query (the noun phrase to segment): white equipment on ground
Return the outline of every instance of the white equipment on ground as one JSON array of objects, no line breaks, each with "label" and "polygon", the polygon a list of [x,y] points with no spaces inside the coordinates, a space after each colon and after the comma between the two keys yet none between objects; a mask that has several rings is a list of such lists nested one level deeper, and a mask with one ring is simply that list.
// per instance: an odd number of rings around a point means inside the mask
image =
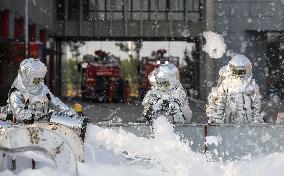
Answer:
[{"label": "white equipment on ground", "polygon": [[[29,124],[13,124],[9,121],[0,121],[0,152],[2,156],[0,164],[0,168],[5,169],[16,169],[17,156],[21,156],[23,152],[31,151],[32,152],[39,152],[45,155],[52,161],[58,170],[63,170],[69,174],[67,175],[78,175],[77,166],[77,161],[84,162],[84,158],[85,160],[83,141],[86,129],[85,116],[76,115],[72,117],[66,118],[66,114],[58,112],[52,112],[49,116],[43,117],[41,121]],[[34,162],[32,168],[37,168],[36,163]]]}]

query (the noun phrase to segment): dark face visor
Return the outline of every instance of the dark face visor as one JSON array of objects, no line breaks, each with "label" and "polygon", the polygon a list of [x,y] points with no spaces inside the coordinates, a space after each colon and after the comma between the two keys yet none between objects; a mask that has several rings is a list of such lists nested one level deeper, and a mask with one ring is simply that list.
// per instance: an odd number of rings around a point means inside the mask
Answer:
[{"label": "dark face visor", "polygon": [[44,81],[44,78],[36,77],[35,79],[34,77],[33,83],[37,85],[38,84],[39,84]]},{"label": "dark face visor", "polygon": [[169,81],[165,81],[167,82],[159,82],[157,83],[159,87],[167,88],[171,86],[170,85]]},{"label": "dark face visor", "polygon": [[246,70],[244,69],[237,69],[239,70],[233,69],[232,74],[233,72],[233,76],[238,76],[242,77],[246,75]]}]

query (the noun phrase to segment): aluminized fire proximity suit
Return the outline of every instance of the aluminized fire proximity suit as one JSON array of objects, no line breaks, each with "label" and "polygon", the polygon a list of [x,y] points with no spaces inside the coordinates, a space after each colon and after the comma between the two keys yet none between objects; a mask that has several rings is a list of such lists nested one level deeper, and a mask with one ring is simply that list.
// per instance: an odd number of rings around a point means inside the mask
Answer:
[{"label": "aluminized fire proximity suit", "polygon": [[16,120],[20,122],[25,120],[29,120],[33,119],[36,120],[46,114],[52,109],[54,110],[63,112],[71,116],[76,114],[74,110],[70,108],[59,100],[59,98],[55,97],[45,85],[43,81],[46,74],[47,70],[46,66],[38,59],[29,58],[31,59],[26,59],[21,62],[17,77],[12,85],[9,95],[8,100],[8,107],[16,119]]},{"label": "aluminized fire proximity suit", "polygon": [[184,122],[190,122],[191,116],[192,118],[192,113],[189,107],[186,93],[181,84],[179,80],[179,73],[177,67],[170,63],[168,64],[163,64],[159,66],[159,67],[152,71],[148,78],[152,86],[151,89],[147,93],[143,100],[142,105],[144,106],[144,110],[143,114],[146,119],[150,120],[160,111],[164,111],[173,119],[169,119],[170,121],[183,123]]},{"label": "aluminized fire proximity suit", "polygon": [[229,70],[229,69],[228,65],[224,65],[226,66],[221,67],[219,71],[219,76],[218,80],[217,85],[216,87],[212,87],[212,89],[208,96],[208,103],[206,107],[206,113],[209,114],[212,112],[210,111],[215,111],[217,107],[217,103],[216,105],[218,98],[218,91],[217,91],[221,84],[223,80],[227,77]]},{"label": "aluminized fire proximity suit", "polygon": [[[236,55],[231,60],[228,65],[228,71],[225,77],[216,88],[212,90],[211,94],[211,99],[209,99],[206,111],[207,115],[209,119],[208,122],[211,123],[236,123],[240,124],[251,123],[263,123],[263,118],[260,112],[261,104],[259,90],[259,88],[254,79],[252,79],[252,66],[248,58],[242,55]],[[214,101],[212,98],[214,96]]]}]

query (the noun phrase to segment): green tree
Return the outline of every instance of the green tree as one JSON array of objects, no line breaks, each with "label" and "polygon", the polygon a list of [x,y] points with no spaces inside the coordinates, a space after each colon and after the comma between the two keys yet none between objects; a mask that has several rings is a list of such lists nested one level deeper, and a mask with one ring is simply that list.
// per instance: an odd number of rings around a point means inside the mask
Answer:
[{"label": "green tree", "polygon": [[134,41],[133,43],[134,47],[133,49],[128,47],[128,42],[116,42],[115,45],[120,48],[121,51],[128,53],[131,49],[135,52],[135,56],[131,55],[129,55],[129,58],[131,59],[121,61],[122,71],[125,79],[129,81],[131,89],[131,93],[134,94],[138,94],[138,81],[137,68],[139,64],[140,52],[143,46],[143,45],[142,41]]},{"label": "green tree", "polygon": [[191,96],[196,97],[198,96],[199,84],[199,66],[198,51],[197,51],[194,46],[190,51],[187,47],[184,51],[184,59],[186,63],[186,65],[180,68],[180,80],[184,87],[187,91],[190,97]]},{"label": "green tree", "polygon": [[[139,61],[140,56],[140,52],[143,46],[143,45],[142,41],[134,41],[133,44],[134,46],[133,51],[135,52],[136,56],[136,57]],[[129,48],[128,43],[129,42],[116,42],[115,45],[120,48],[121,51],[128,53],[130,51],[131,51],[132,48]],[[133,56],[128,56],[132,59],[133,59]]]},{"label": "green tree", "polygon": [[70,48],[70,51],[73,57],[77,59],[75,60],[78,61],[78,57],[81,55],[80,48],[85,45],[85,42],[84,41],[74,42],[73,41],[68,43]]},{"label": "green tree", "polygon": [[75,89],[75,96],[79,96],[79,91],[81,83],[81,73],[79,72],[80,68],[80,63],[82,62],[78,59],[81,54],[80,48],[84,46],[85,45],[85,41],[73,42],[74,41],[68,43],[68,46],[69,44],[71,55],[72,53],[73,60],[68,60],[67,77],[69,83],[71,83],[73,89]]},{"label": "green tree", "polygon": [[138,79],[137,70],[137,66],[139,63],[138,59],[132,59],[128,60],[126,59],[121,61],[122,70],[124,78],[124,79],[129,81],[131,89],[131,93],[133,94],[137,94],[138,90],[137,85],[138,87]]}]

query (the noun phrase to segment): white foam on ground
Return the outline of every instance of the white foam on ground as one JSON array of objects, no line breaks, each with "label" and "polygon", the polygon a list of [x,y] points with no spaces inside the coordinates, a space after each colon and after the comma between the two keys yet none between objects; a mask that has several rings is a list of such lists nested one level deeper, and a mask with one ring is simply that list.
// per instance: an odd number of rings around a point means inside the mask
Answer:
[{"label": "white foam on ground", "polygon": [[[86,150],[87,158],[85,163],[78,163],[78,167],[80,176],[103,176],[107,175],[120,176],[130,176],[134,175],[141,176],[225,176],[264,176],[269,175],[278,176],[282,176],[284,172],[283,169],[284,157],[284,153],[276,153],[263,157],[250,159],[228,163],[216,162],[208,162],[206,158],[203,154],[195,153],[191,150],[187,141],[181,141],[180,136],[174,133],[172,125],[163,117],[159,117],[154,124],[154,136],[151,138],[138,137],[121,129],[117,131],[112,129],[105,129],[94,125],[90,125],[87,132],[86,141]],[[49,175],[62,175],[62,173],[49,168],[43,168],[34,170],[28,169],[18,174],[22,176]],[[0,174],[0,175],[11,176],[16,174],[6,170]],[[217,141],[212,139],[211,142],[214,143]]]}]

